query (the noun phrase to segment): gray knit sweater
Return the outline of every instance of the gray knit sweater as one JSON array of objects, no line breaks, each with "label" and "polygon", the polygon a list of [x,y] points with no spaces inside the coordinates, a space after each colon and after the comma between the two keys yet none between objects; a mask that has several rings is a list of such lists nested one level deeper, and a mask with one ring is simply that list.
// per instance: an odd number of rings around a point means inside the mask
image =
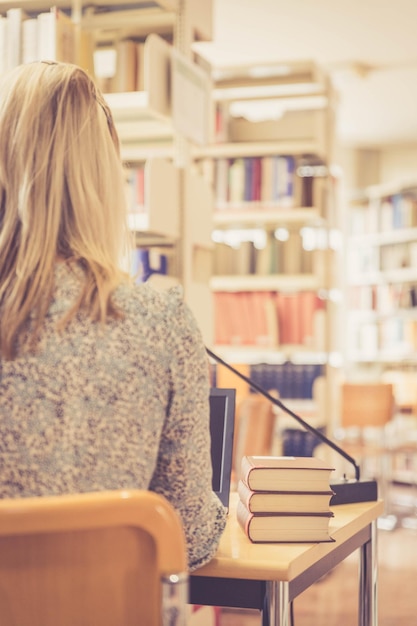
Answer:
[{"label": "gray knit sweater", "polygon": [[147,286],[120,286],[115,293],[114,301],[124,313],[124,319],[112,321],[104,327],[93,323],[81,312],[62,333],[56,330],[56,323],[79,293],[80,270],[61,263],[56,268],[55,293],[34,355],[24,349],[25,333],[17,360],[0,363],[0,497],[25,497],[121,488],[150,489],[166,496],[181,515],[187,539],[190,569],[194,569],[209,560],[214,553],[225,524],[226,511],[211,490],[208,363],[202,339],[193,317],[176,289],[161,294]]}]

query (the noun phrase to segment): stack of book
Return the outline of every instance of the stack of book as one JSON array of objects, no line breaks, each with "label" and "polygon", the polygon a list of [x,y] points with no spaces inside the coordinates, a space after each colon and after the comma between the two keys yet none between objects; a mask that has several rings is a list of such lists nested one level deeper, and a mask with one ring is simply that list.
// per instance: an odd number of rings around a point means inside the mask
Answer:
[{"label": "stack of book", "polygon": [[333,541],[329,533],[329,522],[333,514],[330,509],[330,502],[333,492],[330,487],[330,475],[333,470],[328,464],[314,457],[288,457],[244,456],[242,459],[240,480],[238,484],[238,493],[237,518],[243,530],[253,543],[297,542],[326,542]]}]

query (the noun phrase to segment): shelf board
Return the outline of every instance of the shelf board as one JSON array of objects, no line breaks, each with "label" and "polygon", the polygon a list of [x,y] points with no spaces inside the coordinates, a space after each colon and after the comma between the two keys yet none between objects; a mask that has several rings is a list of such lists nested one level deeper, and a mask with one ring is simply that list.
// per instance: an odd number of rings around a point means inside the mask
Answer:
[{"label": "shelf board", "polygon": [[[14,1],[6,0],[0,0],[0,12],[4,12],[11,7],[22,8],[29,12],[39,12],[44,11],[50,9],[52,5],[50,1],[46,0],[18,0]],[[53,6],[56,6],[60,8],[71,10],[71,0],[58,0],[55,2],[53,2]]]},{"label": "shelf board", "polygon": [[363,310],[357,309],[349,310],[349,318],[356,324],[367,322],[374,322],[387,319],[394,317],[398,319],[407,320],[417,320],[417,307],[413,308],[397,308],[390,311]]},{"label": "shelf board", "polygon": [[276,63],[260,64],[258,68],[253,65],[230,66],[224,68],[214,67],[212,72],[214,85],[213,96],[216,101],[233,101],[247,99],[253,99],[273,97],[298,96],[305,96],[325,92],[328,88],[328,82],[321,68],[312,61],[299,61],[290,63]]},{"label": "shelf board", "polygon": [[315,208],[304,207],[287,209],[288,208],[270,208],[270,206],[265,204],[259,204],[251,202],[246,205],[249,208],[241,207],[235,209],[227,208],[218,208],[213,216],[213,221],[215,225],[271,224],[294,223],[306,223],[322,221],[319,210]]},{"label": "shelf board", "polygon": [[348,353],[348,361],[358,363],[368,363],[373,364],[375,363],[395,365],[413,365],[417,364],[417,354],[411,350],[407,352],[399,351],[382,352],[384,351],[373,351],[368,353],[356,352]]},{"label": "shelf board", "polygon": [[191,151],[192,157],[197,159],[206,158],[232,158],[256,156],[262,156],[282,154],[300,155],[307,154],[312,154],[324,158],[324,146],[320,143],[315,141],[293,140],[294,141],[288,140],[284,141],[258,142],[241,142],[212,144],[202,147],[193,147]]},{"label": "shelf board", "polygon": [[391,195],[392,195],[409,191],[413,191],[417,193],[417,179],[404,179],[388,183],[378,184],[369,186],[365,189],[365,193],[368,198],[372,199],[376,199]]},{"label": "shelf board", "polygon": [[177,244],[175,240],[164,235],[159,233],[147,232],[139,231],[135,231],[135,243],[136,247],[146,248],[151,247],[171,248]]},{"label": "shelf board", "polygon": [[212,276],[210,283],[212,291],[226,291],[230,292],[247,291],[287,291],[316,290],[320,288],[320,282],[318,277],[312,274],[291,274],[287,275],[281,274],[273,275],[240,275],[218,276]]},{"label": "shelf board", "polygon": [[[172,33],[175,23],[176,16],[179,11],[179,0],[128,0],[118,3],[113,0],[101,0],[93,2],[80,2],[82,10],[83,4],[86,9],[81,19],[83,28],[95,31],[96,41],[112,40],[121,33],[125,36],[133,35],[145,37],[149,32],[163,34]],[[51,2],[47,0],[18,0],[11,2],[7,0],[0,0],[0,11],[6,11],[10,6],[23,8],[28,12],[34,14],[51,9]],[[56,0],[53,5],[65,10],[71,14],[73,3],[69,0]]]},{"label": "shelf board", "polygon": [[213,352],[228,361],[234,363],[238,363],[255,364],[259,363],[274,364],[281,364],[290,361],[295,363],[312,364],[325,364],[327,361],[326,353],[321,351],[315,351],[310,348],[305,348],[301,346],[288,345],[282,346],[275,346],[270,348],[258,346],[245,346],[217,345],[213,348]]},{"label": "shelf board", "polygon": [[350,286],[357,286],[372,285],[392,283],[398,283],[417,282],[417,268],[406,267],[390,270],[370,272],[365,272],[358,276],[351,277],[348,282]]},{"label": "shelf board", "polygon": [[83,14],[81,22],[83,29],[93,31],[95,36],[96,44],[102,44],[109,43],[118,38],[136,37],[144,39],[150,33],[172,36],[176,21],[177,2],[130,2],[116,3],[112,1],[100,2],[89,4],[86,10]]},{"label": "shelf board", "polygon": [[121,156],[124,162],[128,163],[143,162],[149,159],[161,158],[174,159],[176,153],[173,141],[161,139],[163,140],[148,142],[133,142],[127,145],[123,144],[121,146]]},{"label": "shelf board", "polygon": [[349,247],[380,246],[408,242],[417,240],[417,227],[413,227],[411,228],[404,228],[394,229],[390,231],[375,233],[351,235],[349,239]]},{"label": "shelf board", "polygon": [[105,98],[112,111],[115,124],[123,149],[126,151],[135,147],[139,148],[151,140],[155,140],[159,142],[164,141],[165,143],[172,142],[174,131],[170,116],[159,111],[151,107],[149,93],[145,91],[135,92],[114,93],[106,94]]}]

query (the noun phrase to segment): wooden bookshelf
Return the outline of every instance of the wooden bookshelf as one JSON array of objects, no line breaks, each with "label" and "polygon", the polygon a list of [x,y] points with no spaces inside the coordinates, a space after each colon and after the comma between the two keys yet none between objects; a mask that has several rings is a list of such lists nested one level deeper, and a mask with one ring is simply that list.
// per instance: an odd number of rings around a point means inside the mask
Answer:
[{"label": "wooden bookshelf", "polygon": [[[329,276],[335,259],[328,253],[329,241],[328,205],[331,193],[328,183],[332,160],[334,128],[334,94],[324,72],[312,62],[291,63],[288,68],[270,68],[270,75],[262,68],[264,75],[257,79],[255,67],[212,68],[214,121],[212,141],[205,147],[192,147],[192,157],[212,187],[214,195],[213,215],[214,262],[211,283],[215,304],[215,319],[224,320],[227,301],[236,315],[230,314],[229,326],[231,341],[227,343],[227,323],[219,333],[215,332],[215,350],[228,362],[251,364],[315,364],[329,370],[333,350],[332,337],[334,324],[331,319],[336,307],[325,302],[333,284]],[[288,166],[297,178],[292,180],[287,194],[271,197],[264,191],[261,198],[258,178],[248,184],[245,176],[251,175],[251,166],[258,170],[252,176],[259,177],[259,162],[281,158],[294,160]],[[232,116],[235,103],[246,98],[252,102],[277,98],[277,106],[285,108],[281,118],[252,122]],[[303,304],[295,305],[295,299],[306,296],[306,316],[311,312],[307,330],[291,332],[278,328],[282,313],[278,313],[279,297],[288,297],[297,320]],[[265,325],[252,334],[242,330],[241,317],[257,328],[260,306],[266,306],[269,332],[265,335]],[[236,173],[226,169],[238,161],[243,161],[244,172],[236,175],[246,189],[235,195],[228,186]],[[230,262],[236,269],[232,272],[222,272],[220,256],[229,247],[240,258]],[[278,246],[286,257],[286,262],[277,261],[278,267],[268,260],[263,249],[272,245],[271,249]],[[302,254],[303,260],[295,259],[301,247],[306,246]],[[287,397],[286,390],[279,389],[280,397]],[[285,342],[289,338],[301,337],[294,342]],[[313,175],[304,170],[309,166]],[[301,198],[309,198],[305,205]]]},{"label": "wooden bookshelf", "polygon": [[360,370],[360,366],[367,363],[376,376],[381,375],[387,366],[396,365],[399,369],[408,364],[415,367],[417,343],[417,181],[408,180],[372,186],[364,191],[361,202],[356,202],[349,212],[350,217],[347,253],[347,296],[348,306],[346,354],[351,371]]}]

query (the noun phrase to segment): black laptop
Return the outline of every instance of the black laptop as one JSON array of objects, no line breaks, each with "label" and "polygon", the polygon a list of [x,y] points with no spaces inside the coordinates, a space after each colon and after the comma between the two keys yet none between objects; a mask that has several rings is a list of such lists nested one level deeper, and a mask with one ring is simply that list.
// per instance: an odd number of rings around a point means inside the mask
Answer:
[{"label": "black laptop", "polygon": [[210,421],[211,443],[212,477],[212,487],[225,507],[229,508],[229,500],[231,480],[235,410],[235,397],[236,393],[235,389],[221,388],[212,388],[210,391]]}]

